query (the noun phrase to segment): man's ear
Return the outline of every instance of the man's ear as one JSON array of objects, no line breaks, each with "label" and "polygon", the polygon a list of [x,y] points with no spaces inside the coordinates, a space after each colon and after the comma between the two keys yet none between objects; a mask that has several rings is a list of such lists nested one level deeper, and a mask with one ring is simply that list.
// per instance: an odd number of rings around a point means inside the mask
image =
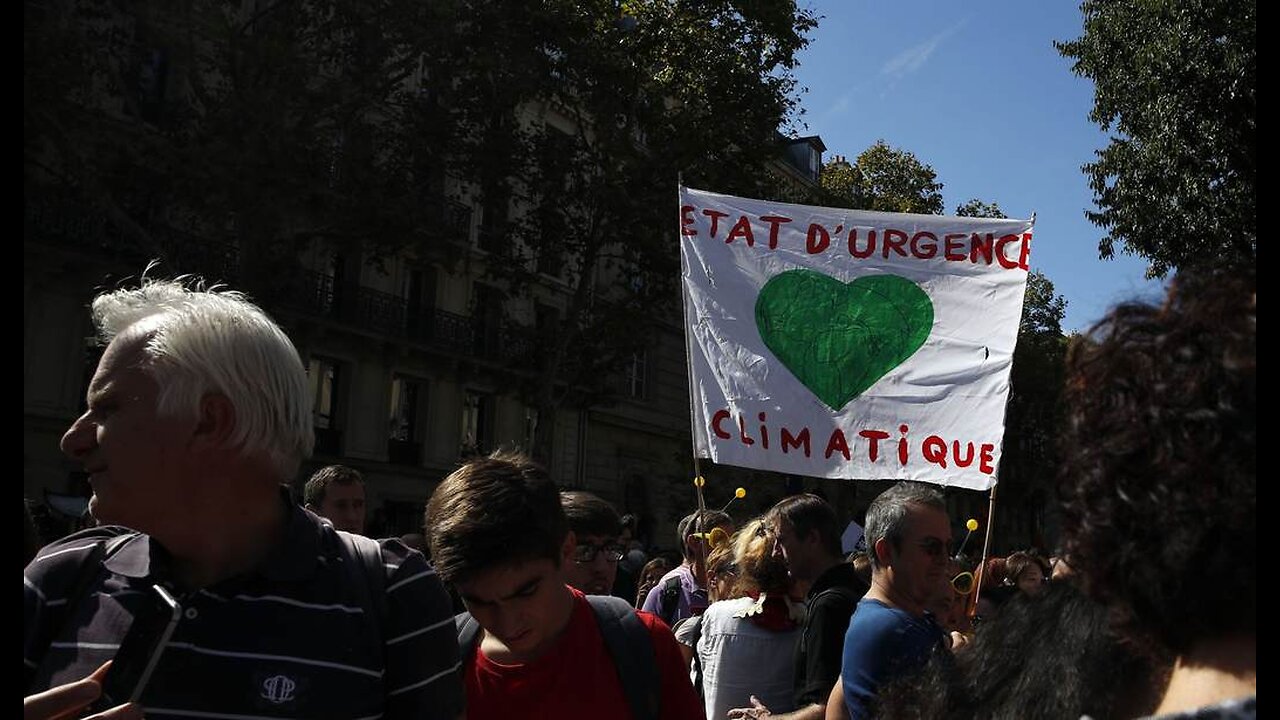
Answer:
[{"label": "man's ear", "polygon": [[208,393],[202,397],[199,404],[197,422],[193,432],[193,440],[199,446],[207,449],[220,450],[226,447],[234,433],[236,426],[235,409],[228,397],[220,393]]},{"label": "man's ear", "polygon": [[878,566],[882,568],[890,566],[893,559],[891,542],[886,538],[882,537],[875,542],[873,547],[876,557]]},{"label": "man's ear", "polygon": [[562,544],[559,564],[563,566],[572,561],[577,547],[577,540],[574,532],[571,530],[567,532]]}]

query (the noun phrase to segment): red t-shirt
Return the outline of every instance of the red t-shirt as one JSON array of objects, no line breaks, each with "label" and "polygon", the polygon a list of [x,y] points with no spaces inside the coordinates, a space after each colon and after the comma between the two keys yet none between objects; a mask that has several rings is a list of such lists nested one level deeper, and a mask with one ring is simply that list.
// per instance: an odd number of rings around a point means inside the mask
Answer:
[{"label": "red t-shirt", "polygon": [[[574,597],[574,606],[568,625],[554,647],[533,662],[522,664],[498,664],[486,657],[478,646],[465,665],[467,716],[470,720],[524,718],[632,718],[620,680],[592,610],[582,593],[570,587]],[[693,688],[671,631],[660,619],[650,613],[638,612],[639,617],[649,630],[659,668],[661,716],[664,720],[703,720],[703,707]]]}]

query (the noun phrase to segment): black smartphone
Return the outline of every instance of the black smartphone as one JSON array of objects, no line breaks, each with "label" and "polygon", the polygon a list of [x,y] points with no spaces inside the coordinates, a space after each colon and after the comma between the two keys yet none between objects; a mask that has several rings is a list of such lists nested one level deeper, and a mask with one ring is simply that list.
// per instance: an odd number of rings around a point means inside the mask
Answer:
[{"label": "black smartphone", "polygon": [[100,712],[125,703],[138,701],[148,683],[181,616],[182,608],[175,598],[161,585],[152,585],[119,647],[103,681],[103,695],[89,708],[93,712]]}]

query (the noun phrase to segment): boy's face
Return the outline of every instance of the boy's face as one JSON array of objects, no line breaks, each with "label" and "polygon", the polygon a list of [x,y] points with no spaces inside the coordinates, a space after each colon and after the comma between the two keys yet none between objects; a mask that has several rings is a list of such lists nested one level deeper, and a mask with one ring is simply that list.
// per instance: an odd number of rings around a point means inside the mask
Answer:
[{"label": "boy's face", "polygon": [[572,610],[572,596],[565,584],[564,566],[572,561],[573,541],[567,536],[558,563],[546,558],[520,561],[497,566],[477,572],[464,581],[457,582],[456,587],[468,610],[486,632],[482,646],[487,654],[497,654],[500,658],[526,662],[537,658],[551,648],[567,623]]},{"label": "boy's face", "polygon": [[625,548],[612,536],[589,534],[576,535],[576,549],[573,559],[565,565],[567,583],[585,594],[608,595],[612,590],[618,568],[619,554],[625,553]]}]

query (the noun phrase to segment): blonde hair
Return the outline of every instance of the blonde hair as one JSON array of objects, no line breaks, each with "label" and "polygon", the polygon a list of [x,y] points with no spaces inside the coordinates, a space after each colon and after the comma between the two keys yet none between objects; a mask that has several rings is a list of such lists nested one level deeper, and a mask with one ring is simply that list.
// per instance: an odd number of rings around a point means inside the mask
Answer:
[{"label": "blonde hair", "polygon": [[789,589],[790,581],[786,566],[782,559],[774,556],[775,535],[763,518],[754,518],[743,526],[734,536],[732,543],[734,550],[734,559],[738,567],[738,578],[734,588],[734,595],[740,596],[755,592],[785,592]]}]

